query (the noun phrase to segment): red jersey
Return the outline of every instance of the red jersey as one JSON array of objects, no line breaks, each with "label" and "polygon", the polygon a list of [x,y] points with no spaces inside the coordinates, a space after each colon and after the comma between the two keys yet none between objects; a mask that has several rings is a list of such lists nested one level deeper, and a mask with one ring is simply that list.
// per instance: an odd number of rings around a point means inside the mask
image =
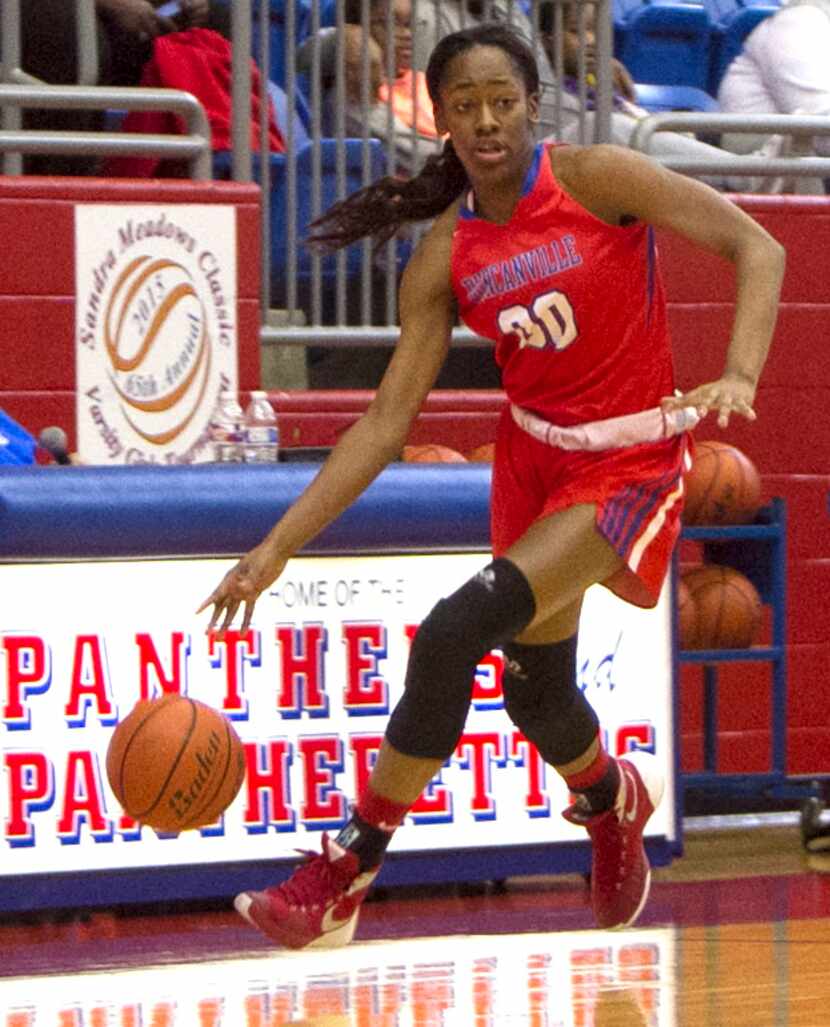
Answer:
[{"label": "red jersey", "polygon": [[673,374],[663,286],[657,265],[653,229],[640,223],[619,227],[606,224],[571,198],[557,182],[550,163],[550,145],[538,144],[521,196],[508,224],[500,225],[477,217],[468,201],[463,200],[452,243],[451,278],[461,317],[473,332],[496,341],[495,354],[507,396],[514,403],[554,423],[565,426],[652,408],[673,391]]}]

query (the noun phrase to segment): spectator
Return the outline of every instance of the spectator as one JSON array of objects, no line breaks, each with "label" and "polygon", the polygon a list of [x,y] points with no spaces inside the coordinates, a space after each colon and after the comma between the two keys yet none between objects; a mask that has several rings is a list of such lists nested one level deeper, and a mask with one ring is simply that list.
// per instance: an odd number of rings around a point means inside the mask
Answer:
[{"label": "spectator", "polygon": [[[344,7],[345,30],[343,36],[345,102],[344,113],[345,136],[362,137],[365,126],[371,136],[385,140],[390,137],[390,109],[396,168],[401,174],[409,175],[417,171],[427,156],[435,151],[438,138],[423,72],[412,68],[413,41],[411,0],[392,0],[392,30],[391,39],[386,23],[390,5],[386,0],[373,0],[369,8],[369,36],[365,43],[362,30],[362,0],[346,0]],[[338,99],[336,88],[337,29],[327,28],[320,33],[322,79],[325,92],[324,130],[330,135],[336,134]],[[299,66],[307,74],[311,68],[312,43],[308,40],[299,51]],[[368,80],[364,89],[364,60]],[[394,74],[390,81],[388,73],[390,68]]]},{"label": "spectator", "polygon": [[[574,3],[565,7],[563,13],[562,65],[565,76],[563,83],[563,123],[559,138],[571,142],[579,142],[583,119],[589,134],[593,133],[594,92],[591,86],[595,80],[596,60],[595,37],[595,9],[593,5],[581,5]],[[613,109],[611,115],[611,142],[623,146],[630,146],[639,120],[650,113],[636,104],[636,86],[624,64],[613,58],[612,63],[613,87]],[[725,156],[723,149],[705,143],[690,135],[672,131],[659,131],[651,137],[649,155],[659,158],[716,159]],[[718,174],[698,176],[708,184],[721,190],[739,192],[770,192],[774,180],[760,176],[726,176]],[[554,5],[546,2],[540,9],[540,23],[541,37],[552,65],[556,64]],[[586,95],[589,113],[580,118],[581,101],[579,95],[580,43],[584,46],[583,68],[589,83]],[[779,136],[757,143],[759,156],[776,156],[782,141]],[[582,33],[580,39],[580,11],[582,19]]]},{"label": "spectator", "polygon": [[[434,123],[423,70],[413,70],[413,54],[417,39],[429,41],[437,31],[441,36],[475,20],[483,5],[443,0],[440,4],[419,0],[417,32],[411,30],[412,0],[392,0],[395,49],[389,62],[387,20],[388,0],[372,0],[369,17],[369,95],[377,98],[366,113],[361,101],[364,69],[361,0],[345,0],[344,54],[346,95],[345,124],[346,135],[362,136],[365,121],[371,134],[385,140],[388,134],[390,92],[394,114],[393,125],[397,172],[408,175],[418,170],[428,155],[436,150],[438,136]],[[380,347],[351,347],[347,349],[311,347],[308,354],[308,380],[311,388],[376,388],[390,359],[391,351]],[[451,352],[435,383],[437,388],[499,388],[499,377],[486,348],[456,348]],[[325,131],[333,132],[336,109],[335,81],[337,36],[336,29],[321,29],[319,63],[327,110]],[[373,269],[373,323],[383,324],[386,319],[385,268],[379,265]],[[298,70],[308,75],[312,68],[313,43],[307,40],[298,53]],[[509,3],[494,2],[494,13],[507,18]],[[384,81],[388,64],[393,63],[397,75],[391,86]],[[516,5],[515,12],[529,32],[529,24]],[[348,311],[349,324],[362,319]],[[356,294],[348,300],[356,304],[361,298]],[[412,105],[414,78],[416,105]]]},{"label": "spectator", "polygon": [[[190,93],[201,102],[209,122],[212,150],[229,151],[232,144],[232,44],[215,30],[192,28],[158,37],[153,42],[151,58],[145,63],[139,84],[145,88],[174,89]],[[189,177],[187,162],[135,155],[112,157],[103,163],[103,173],[109,176],[140,177]],[[155,111],[130,111],[123,123],[122,130],[148,134],[175,134],[183,130],[182,119],[173,112]],[[251,94],[250,143],[252,150],[259,150],[259,124],[261,97],[260,76],[255,64],[251,60]],[[269,103],[269,150],[274,153],[285,152],[284,140],[277,126],[273,109]]]},{"label": "spectator", "polygon": [[[830,0],[788,0],[780,10],[757,25],[745,40],[743,49],[729,65],[719,87],[718,99],[722,112],[742,114],[776,114],[830,115]],[[744,152],[762,143],[764,138],[743,133],[730,135],[724,142],[736,152]],[[830,157],[830,136],[816,136],[813,143],[815,153]]]},{"label": "spectator", "polygon": [[[565,90],[572,95],[578,95],[578,77],[580,73],[580,50],[582,49],[582,66],[589,84],[594,84],[596,77],[596,10],[592,4],[573,3],[562,7],[562,60],[565,77],[563,83]],[[613,96],[615,108],[629,113],[634,117],[644,117],[648,112],[636,105],[636,86],[628,70],[622,62],[612,57],[611,62]],[[546,1],[539,7],[539,29],[543,46],[553,67],[557,62],[555,33],[556,27],[555,10],[558,5]],[[589,97],[593,101],[592,90]]]},{"label": "spectator", "polygon": [[104,22],[106,43],[102,72],[104,84],[129,86],[139,84],[144,66],[153,54],[152,42],[157,36],[189,28],[210,28],[230,38],[230,14],[228,6],[220,0],[179,0],[175,3],[165,0],[95,0],[99,18]]},{"label": "spectator", "polygon": [[[547,56],[521,4],[509,0],[419,0],[415,9],[416,21],[412,29],[412,68],[421,73],[426,67],[430,53],[439,38],[458,30],[488,20],[512,24],[532,45],[538,66],[542,93],[540,105],[540,134],[551,135],[556,127],[555,89],[553,72]],[[312,349],[309,353],[309,383],[312,388],[374,388],[380,380],[391,353],[383,348]],[[498,373],[487,349],[473,348],[453,348],[435,383],[437,388],[498,388],[500,384]],[[336,29],[322,29],[319,38],[320,49],[319,62],[322,85],[327,91],[333,85],[336,65]],[[345,60],[352,54],[351,71],[347,70],[347,83],[351,77],[352,96],[362,73],[362,62],[358,65],[353,55],[361,53],[363,39],[360,27],[347,24]],[[402,167],[409,169],[419,166],[435,144],[421,140],[416,151],[411,151]],[[312,42],[308,41],[298,51],[297,69],[307,76],[311,71]],[[386,39],[385,16],[381,16],[374,35]],[[396,152],[400,163],[405,136],[397,133]],[[382,102],[377,108],[384,120],[382,138],[385,134],[386,106]],[[376,82],[383,67],[374,61]],[[384,8],[383,2],[375,2],[372,11]],[[399,0],[395,0],[397,22]],[[569,104],[577,105],[575,97]]]},{"label": "spectator", "polygon": [[[573,142],[594,140],[593,91],[587,91],[588,109],[584,111],[576,77],[579,66],[580,35],[578,30],[580,5],[573,4],[564,9],[565,29],[562,45],[565,76],[558,113],[556,101],[555,50],[553,4],[547,1],[539,7],[539,24],[536,31],[520,3],[501,0],[419,0],[413,34],[412,66],[416,69],[424,68],[428,52],[442,36],[483,20],[507,21],[533,43],[540,74],[541,94],[539,135]],[[614,106],[611,117],[611,142],[629,147],[638,121],[649,113],[636,104],[636,88],[626,68],[619,61],[613,60]],[[652,138],[650,152],[652,156],[697,159],[724,157],[723,150],[688,135],[676,132],[657,132]],[[717,189],[739,192],[770,192],[779,183],[763,176],[735,176],[709,175],[701,178]],[[595,58],[594,5],[581,5],[583,21],[582,39],[586,50],[586,71],[592,75]],[[756,143],[759,156],[775,156],[780,152],[781,138],[776,136]],[[335,37],[331,29],[329,52],[320,55],[323,76],[333,77]],[[300,70],[308,72],[310,47],[308,43],[299,63]],[[359,53],[361,36],[355,25],[351,47]]]},{"label": "spectator", "polygon": [[[392,36],[393,52],[389,54],[388,0],[374,0],[370,7],[370,51],[377,56],[376,76],[379,82],[372,95],[375,99],[367,113],[364,109],[358,80],[352,86],[347,107],[347,127],[351,134],[361,133],[364,120],[368,122],[370,133],[382,138],[387,137],[390,105],[392,110],[396,160],[399,169],[411,173],[418,169],[427,155],[435,150],[438,138],[427,88],[424,72],[413,68],[412,0],[392,0],[393,31]],[[361,24],[361,0],[346,0],[345,13],[347,23],[354,26]],[[394,68],[394,79],[390,81],[387,76],[390,66]],[[350,64],[353,69],[358,66],[353,54]]]},{"label": "spectator", "polygon": [[[510,23],[530,41],[534,39],[531,23],[524,11],[523,5],[511,0],[418,0],[412,34],[411,67],[420,73],[425,69],[430,51],[440,38],[461,28],[487,20]],[[542,95],[540,123],[544,134],[552,134],[555,128],[554,77],[545,49],[535,40],[534,53],[539,66]],[[321,78],[324,88],[330,87],[335,77],[336,34],[335,29],[322,29],[319,37]],[[353,3],[347,0],[345,7],[347,23],[346,37],[352,39],[351,48],[353,54],[361,52],[362,35],[357,26],[360,21],[360,2]],[[297,69],[307,76],[311,71],[312,42],[308,40],[298,51]],[[360,67],[352,62],[352,82],[359,82]],[[385,38],[385,21],[382,15],[376,36],[381,35]],[[380,1],[372,4],[372,11],[383,9],[385,5]],[[395,0],[396,11],[401,4]],[[349,50],[347,46],[346,57],[348,61]],[[396,13],[395,21],[401,17]]]},{"label": "spectator", "polygon": [[[219,0],[181,0],[181,12],[174,17],[164,14],[165,0],[96,0],[96,42],[99,68],[97,85],[132,86],[138,84],[144,65],[151,55],[154,37],[180,29],[199,26],[212,27],[229,36],[229,9]],[[25,72],[49,84],[70,85],[77,83],[78,56],[76,42],[75,5],[65,0],[41,0],[21,3],[21,67]],[[103,127],[103,111],[55,110],[31,109],[23,112],[22,124],[25,129],[57,131],[96,131]],[[30,155],[23,160],[26,173],[75,175],[96,173],[99,164],[94,158],[58,155]]]}]

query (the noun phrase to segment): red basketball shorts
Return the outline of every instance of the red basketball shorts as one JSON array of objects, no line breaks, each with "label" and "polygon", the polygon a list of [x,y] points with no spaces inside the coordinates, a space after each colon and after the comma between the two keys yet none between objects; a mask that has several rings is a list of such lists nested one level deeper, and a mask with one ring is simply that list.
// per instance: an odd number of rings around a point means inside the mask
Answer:
[{"label": "red basketball shorts", "polygon": [[664,441],[596,452],[565,451],[540,442],[517,425],[506,408],[500,420],[493,470],[491,506],[491,539],[494,558],[503,555],[538,519],[577,504],[595,503],[597,528],[621,557],[625,565],[603,584],[622,598],[643,608],[656,605],[680,529],[683,500],[683,475],[688,458],[689,436],[684,433]]}]

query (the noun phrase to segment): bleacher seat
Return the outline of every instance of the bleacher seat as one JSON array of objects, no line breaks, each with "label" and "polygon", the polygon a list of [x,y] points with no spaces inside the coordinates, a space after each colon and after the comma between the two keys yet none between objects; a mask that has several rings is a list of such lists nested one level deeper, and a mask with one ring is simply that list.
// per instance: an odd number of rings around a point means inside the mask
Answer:
[{"label": "bleacher seat", "polygon": [[[287,140],[287,129],[290,117],[293,124],[294,137],[293,142],[295,152],[311,141],[311,118],[305,99],[298,90],[295,94],[295,105],[292,113],[286,92],[273,81],[269,81],[268,86],[269,97],[274,110],[274,117],[283,138]],[[232,177],[232,155],[230,151],[214,151],[212,162],[214,179],[227,180]],[[254,153],[253,158],[255,165],[255,176],[259,180],[258,154]],[[283,154],[272,154],[272,168],[279,163],[279,158],[284,158]]]},{"label": "bleacher seat", "polygon": [[[290,212],[288,206],[288,156],[283,153],[271,153],[269,161],[269,220],[271,267],[271,303],[278,307],[286,300],[286,278],[289,261],[287,247]],[[309,294],[312,269],[312,254],[303,244],[310,223],[316,215],[313,208],[312,175],[315,158],[313,142],[308,138],[301,145],[298,140],[295,160],[296,174],[295,182],[294,217],[296,248],[294,252],[298,290],[301,306]],[[320,173],[320,213],[326,210],[342,197],[338,189],[338,139],[322,138],[319,147]],[[343,140],[344,170],[344,197],[363,186],[363,139],[349,138]],[[380,139],[368,139],[369,182],[386,174],[386,156]],[[346,250],[346,278],[359,279],[362,268],[362,245],[356,244]],[[322,257],[321,270],[324,292],[332,293],[336,282],[336,255]],[[230,179],[232,170],[232,154],[226,150],[214,154],[213,169],[215,179]],[[261,180],[259,152],[252,155],[252,174],[255,181]],[[399,262],[402,267],[409,255],[409,248],[399,247]]]},{"label": "bleacher seat", "polygon": [[636,101],[638,105],[653,113],[677,111],[714,112],[720,110],[717,100],[707,92],[696,87],[687,86],[635,83]]},{"label": "bleacher seat", "polygon": [[745,0],[702,0],[702,3],[708,14],[713,27],[716,28],[730,19],[739,11],[748,6]]},{"label": "bleacher seat", "polygon": [[641,5],[642,0],[613,0],[612,11],[613,48],[615,54],[619,54],[622,50],[624,43],[628,16],[635,9]]},{"label": "bleacher seat", "polygon": [[[272,303],[285,297],[285,283],[288,264],[287,243],[287,228],[292,214],[287,208],[287,163],[283,160],[272,163],[270,207]],[[312,260],[310,251],[301,244],[315,215],[311,185],[315,157],[313,144],[308,142],[296,152],[296,204],[293,214],[298,246],[295,253],[298,287],[301,296],[310,287]],[[338,140],[328,138],[320,140],[319,157],[321,170],[320,193],[320,212],[325,211],[341,197],[338,188]],[[363,187],[363,139],[347,139],[343,141],[345,196]],[[371,138],[368,142],[369,163],[369,182],[385,174],[385,154],[380,140]],[[362,267],[362,245],[356,244],[346,250],[346,278],[359,277]],[[336,278],[336,256],[326,256],[320,261],[324,290],[333,288]]]},{"label": "bleacher seat", "polygon": [[613,20],[621,23],[625,22],[640,8],[645,5],[646,0],[613,0],[612,7]]},{"label": "bleacher seat", "polygon": [[635,10],[626,20],[624,38],[617,55],[636,81],[648,84],[679,85],[693,86],[703,90],[707,89],[709,78],[709,53],[712,27],[708,14],[701,4],[670,3],[650,3]]},{"label": "bleacher seat", "polygon": [[722,30],[742,12],[756,8],[766,9],[772,7],[776,9],[781,7],[784,0],[701,0],[709,16],[714,30]]}]

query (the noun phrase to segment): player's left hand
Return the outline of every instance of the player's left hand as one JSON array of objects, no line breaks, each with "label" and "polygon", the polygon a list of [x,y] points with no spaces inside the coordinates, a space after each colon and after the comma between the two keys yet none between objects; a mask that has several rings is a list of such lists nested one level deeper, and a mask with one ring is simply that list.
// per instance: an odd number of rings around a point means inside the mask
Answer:
[{"label": "player's left hand", "polygon": [[746,379],[736,376],[726,375],[716,380],[702,384],[691,390],[671,397],[665,397],[661,402],[662,408],[668,410],[692,406],[696,408],[701,419],[705,417],[711,412],[717,412],[717,423],[720,428],[726,428],[733,412],[753,421],[757,418],[753,406],[755,395],[755,387]]}]

